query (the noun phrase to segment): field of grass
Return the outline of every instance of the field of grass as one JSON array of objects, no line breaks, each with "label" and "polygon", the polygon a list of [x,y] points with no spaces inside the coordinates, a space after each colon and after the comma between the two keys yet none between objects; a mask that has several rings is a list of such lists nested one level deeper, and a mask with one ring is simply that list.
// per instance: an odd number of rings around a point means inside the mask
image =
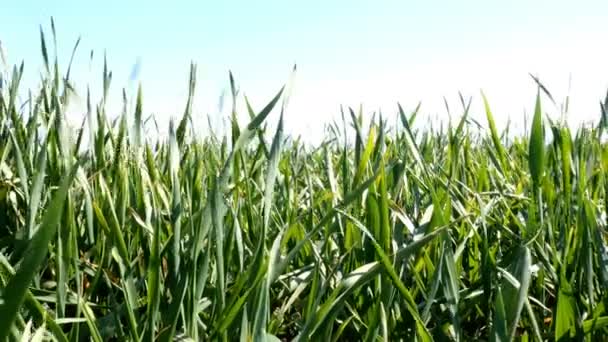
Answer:
[{"label": "field of grass", "polygon": [[[141,107],[146,95],[139,91],[134,112],[126,111],[113,123],[105,109],[106,98],[88,99],[88,112],[81,127],[70,128],[64,117],[71,91],[69,76],[48,53],[42,37],[42,52],[46,73],[24,107],[17,100],[22,69],[18,66],[0,81],[0,332],[1,340],[118,341],[237,341],[415,341],[604,340],[608,338],[608,263],[607,238],[608,146],[602,142],[606,122],[573,131],[546,115],[544,107],[554,108],[550,94],[540,85],[534,114],[525,137],[508,138],[496,128],[488,101],[484,98],[487,120],[480,132],[468,117],[469,102],[463,99],[460,119],[441,130],[413,129],[418,113],[399,110],[400,126],[392,127],[380,115],[363,126],[362,113],[346,110],[342,121],[328,126],[326,140],[312,148],[283,134],[283,120],[291,120],[283,110],[289,83],[264,108],[249,108],[250,124],[240,126],[235,119],[228,135],[202,138],[192,133],[190,99],[180,120],[171,123],[167,140],[144,135],[146,119]],[[111,85],[111,72],[103,68],[104,95]],[[607,99],[597,116],[606,119]],[[233,99],[237,99],[235,81],[230,74]],[[190,94],[195,90],[195,78],[190,76]]]}]

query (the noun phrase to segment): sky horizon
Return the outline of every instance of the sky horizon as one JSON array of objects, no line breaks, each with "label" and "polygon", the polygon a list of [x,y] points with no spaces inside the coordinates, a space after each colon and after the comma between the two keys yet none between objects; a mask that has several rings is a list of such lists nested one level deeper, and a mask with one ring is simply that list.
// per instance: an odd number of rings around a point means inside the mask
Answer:
[{"label": "sky horizon", "polygon": [[[154,113],[159,121],[167,123],[169,117],[180,118],[186,102],[190,61],[198,67],[195,112],[199,117],[210,114],[218,126],[230,109],[230,100],[226,96],[223,113],[218,113],[219,98],[228,88],[228,71],[232,71],[242,94],[246,94],[256,110],[260,110],[288,80],[294,63],[298,69],[285,120],[288,133],[314,138],[321,135],[323,126],[339,116],[340,105],[358,108],[361,103],[366,114],[380,110],[390,118],[395,116],[398,102],[407,110],[413,110],[420,101],[422,117],[447,119],[444,96],[454,117],[462,114],[457,93],[473,98],[471,115],[485,124],[480,90],[487,95],[498,125],[503,127],[510,115],[513,126],[523,125],[523,114],[532,110],[537,87],[529,74],[537,75],[560,103],[570,94],[569,122],[574,125],[599,119],[599,102],[604,99],[608,85],[608,45],[602,43],[607,31],[601,17],[608,11],[608,3],[599,1],[550,1],[495,3],[464,1],[453,3],[434,1],[411,4],[388,1],[379,6],[371,2],[344,1],[296,3],[274,1],[209,4],[183,1],[168,3],[107,1],[103,3],[86,5],[73,1],[60,0],[52,7],[43,1],[22,1],[0,12],[0,40],[10,66],[25,61],[24,87],[33,87],[40,76],[41,64],[39,29],[42,24],[52,56],[50,17],[54,17],[57,33],[59,62],[65,72],[74,43],[81,37],[72,72],[77,89],[84,98],[87,83],[93,87],[94,100],[98,98],[104,51],[113,74],[112,97],[119,102],[121,89],[142,83],[145,115]],[[554,119],[559,114],[545,98],[543,107]],[[133,66],[139,62],[137,76],[131,80]],[[94,52],[93,64],[89,65],[90,50]],[[82,106],[73,115],[82,115]]]}]

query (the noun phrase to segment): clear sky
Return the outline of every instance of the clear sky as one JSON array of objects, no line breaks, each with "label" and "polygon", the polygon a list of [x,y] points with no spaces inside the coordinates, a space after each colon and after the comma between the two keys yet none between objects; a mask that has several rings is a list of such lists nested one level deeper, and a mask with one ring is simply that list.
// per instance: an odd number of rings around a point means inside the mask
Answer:
[{"label": "clear sky", "polygon": [[[288,79],[293,63],[299,66],[286,120],[289,132],[309,136],[318,135],[322,125],[338,115],[340,104],[357,107],[362,103],[367,113],[381,109],[385,115],[394,118],[397,100],[409,111],[421,100],[423,116],[445,118],[446,112],[443,97],[447,98],[454,116],[461,114],[457,93],[474,97],[473,117],[482,118],[480,90],[485,90],[498,122],[501,126],[510,115],[515,125],[521,124],[524,110],[531,112],[537,90],[528,73],[538,75],[559,102],[569,93],[572,97],[569,120],[574,123],[598,119],[600,102],[608,88],[608,25],[604,22],[608,12],[608,1],[301,1],[94,1],[5,1],[0,12],[0,40],[11,65],[24,60],[26,67],[25,83],[32,84],[38,79],[41,65],[39,25],[43,25],[50,45],[50,16],[54,17],[57,28],[60,63],[65,66],[77,37],[82,37],[73,72],[78,89],[84,90],[88,82],[98,86],[101,82],[101,63],[104,49],[114,74],[113,93],[120,101],[120,90],[129,84],[129,75],[139,57],[141,64],[137,80],[143,83],[145,112],[155,112],[160,122],[181,115],[186,99],[189,62],[198,63],[197,117],[209,114],[219,123],[218,103],[221,92],[228,86],[228,70],[232,70],[241,89],[258,111]],[[89,53],[95,51],[93,67],[89,68]],[[559,113],[546,106],[553,117]]]}]

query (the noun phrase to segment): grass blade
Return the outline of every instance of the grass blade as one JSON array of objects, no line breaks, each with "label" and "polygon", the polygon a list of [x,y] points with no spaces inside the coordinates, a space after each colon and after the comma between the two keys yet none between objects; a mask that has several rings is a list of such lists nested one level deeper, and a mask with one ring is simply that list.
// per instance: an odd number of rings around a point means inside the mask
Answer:
[{"label": "grass blade", "polygon": [[20,268],[7,284],[2,293],[2,298],[3,302],[0,306],[0,339],[5,339],[8,337],[11,327],[22,304],[29,286],[46,255],[48,250],[48,244],[55,235],[63,207],[64,202],[78,166],[77,164],[64,178],[60,187],[54,196],[42,219],[41,226],[32,238],[23,258]]}]

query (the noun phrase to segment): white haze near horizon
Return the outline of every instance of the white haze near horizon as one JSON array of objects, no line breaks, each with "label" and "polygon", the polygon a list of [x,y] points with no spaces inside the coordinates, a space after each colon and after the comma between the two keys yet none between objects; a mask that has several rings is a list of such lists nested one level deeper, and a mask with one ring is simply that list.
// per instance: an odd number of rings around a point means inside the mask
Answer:
[{"label": "white haze near horizon", "polygon": [[[574,129],[584,124],[597,122],[600,117],[600,102],[605,99],[608,88],[608,69],[603,66],[607,52],[605,46],[597,45],[594,52],[587,54],[585,62],[578,62],[576,51],[591,51],[582,47],[574,47],[569,54],[557,48],[524,49],[517,51],[490,51],[483,55],[460,59],[438,58],[419,65],[407,65],[399,70],[389,70],[363,78],[341,79],[329,77],[323,81],[307,77],[306,70],[315,67],[298,65],[285,114],[286,133],[312,143],[319,142],[325,135],[325,126],[335,121],[341,122],[340,110],[344,109],[347,121],[351,121],[347,110],[350,106],[357,114],[362,107],[365,120],[380,112],[389,124],[398,123],[398,102],[408,113],[421,104],[417,122],[419,126],[430,123],[436,128],[450,119],[458,120],[463,113],[460,95],[471,102],[469,116],[487,127],[481,92],[488,98],[498,129],[504,129],[509,122],[512,134],[523,133],[533,111],[538,87],[530,75],[536,76],[551,93],[557,105],[552,104],[548,97],[541,93],[544,114],[556,120],[565,120]],[[223,86],[207,81],[198,64],[197,87],[193,107],[193,119],[198,133],[204,136],[210,133],[209,123],[216,134],[223,135],[228,132],[232,102],[227,79]],[[147,96],[146,82],[142,82],[145,116],[154,115],[159,125],[161,135],[166,135],[169,119],[180,120],[187,100],[188,70],[185,64],[182,83],[170,88],[161,96]],[[238,74],[234,74],[239,92],[237,103],[240,124],[245,125],[249,121],[244,99],[245,94],[256,111],[261,110],[273,97],[281,86],[289,82],[291,70],[285,67],[285,78],[266,82],[267,88],[257,89],[254,79],[240,83]],[[112,87],[109,116],[114,117],[122,111],[120,79],[115,73]],[[79,125],[85,109],[84,96],[67,114]],[[123,82],[133,102],[139,82],[135,81]],[[269,128],[274,129],[280,110],[280,102],[268,118]],[[92,86],[93,102],[100,98],[100,87]],[[569,108],[564,118],[562,111],[567,96]],[[98,71],[96,83],[100,84]],[[150,124],[150,132],[156,133]]]},{"label": "white haze near horizon", "polygon": [[[318,142],[324,135],[324,126],[340,118],[340,106],[358,108],[362,106],[364,115],[369,118],[372,113],[381,111],[389,123],[397,123],[397,105],[398,101],[408,113],[421,101],[419,124],[431,121],[445,124],[448,119],[444,98],[448,101],[452,119],[458,119],[463,112],[458,95],[460,91],[466,99],[472,98],[470,116],[487,127],[480,93],[482,89],[489,101],[498,127],[503,128],[510,119],[512,132],[524,132],[524,115],[532,113],[537,87],[529,74],[537,76],[553,95],[559,106],[569,96],[569,112],[565,118],[573,128],[588,122],[596,122],[600,115],[599,103],[605,98],[608,85],[608,45],[602,43],[604,29],[589,30],[584,37],[575,32],[536,43],[512,41],[507,44],[472,50],[445,51],[395,67],[393,62],[366,70],[364,65],[354,65],[350,74],[328,72],[319,78],[316,64],[299,64],[285,117],[286,134],[301,136],[305,141]],[[188,64],[173,68],[172,72],[183,76],[181,81],[169,80],[161,87],[151,87],[159,70],[146,70],[147,57],[143,56],[137,72],[132,74],[131,65],[109,65],[114,72],[108,116],[115,117],[122,111],[121,92],[125,86],[131,96],[135,94],[137,85],[141,82],[144,96],[144,118],[153,113],[160,126],[160,134],[165,136],[170,118],[180,119],[186,103],[188,84]],[[197,90],[194,103],[193,119],[199,135],[209,134],[208,115],[215,132],[221,135],[227,130],[231,106],[227,71],[219,78],[203,63],[198,63]],[[259,111],[289,79],[292,65],[284,63],[284,78],[270,79],[257,79],[246,74],[242,79],[237,71],[234,75],[240,92],[238,108],[242,125],[247,123],[248,119],[242,95],[247,95],[255,110]],[[67,116],[75,125],[80,125],[86,109],[85,102],[87,85],[91,86],[93,105],[99,101],[101,92],[101,59],[98,55],[94,64],[89,67],[82,51],[72,73],[80,76],[74,81],[80,96],[69,109]],[[42,67],[25,58],[29,77],[21,89],[34,88]],[[543,99],[543,111],[554,119],[560,119],[560,109],[553,106],[545,95]],[[267,120],[271,129],[278,120],[278,107]],[[10,56],[8,65],[20,62],[22,56]],[[224,92],[224,105],[220,111],[219,100]],[[150,125],[152,134],[157,134]]]}]

